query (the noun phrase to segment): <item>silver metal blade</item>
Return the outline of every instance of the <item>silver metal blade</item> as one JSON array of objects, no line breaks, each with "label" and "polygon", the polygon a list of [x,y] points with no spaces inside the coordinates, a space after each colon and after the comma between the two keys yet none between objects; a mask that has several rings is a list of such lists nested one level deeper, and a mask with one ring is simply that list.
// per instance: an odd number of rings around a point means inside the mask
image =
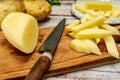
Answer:
[{"label": "silver metal blade", "polygon": [[63,19],[55,28],[48,37],[45,41],[40,48],[40,50],[38,51],[42,52],[49,51],[53,56],[56,49],[59,42],[61,36],[63,32],[65,25],[66,19]]}]

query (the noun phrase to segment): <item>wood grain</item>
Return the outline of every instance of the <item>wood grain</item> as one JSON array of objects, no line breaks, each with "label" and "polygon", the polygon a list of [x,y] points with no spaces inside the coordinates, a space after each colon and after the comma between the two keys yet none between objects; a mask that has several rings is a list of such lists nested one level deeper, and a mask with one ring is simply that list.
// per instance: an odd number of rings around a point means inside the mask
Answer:
[{"label": "wood grain", "polygon": [[31,70],[26,77],[25,80],[43,80],[44,77],[47,72],[48,72],[50,64],[51,64],[51,62],[49,58],[45,56],[41,56],[32,68]]},{"label": "wood grain", "polygon": [[[78,53],[73,50],[70,48],[70,44],[71,38],[67,36],[67,31],[64,31],[64,32],[61,39],[59,44],[52,62],[52,64],[47,75],[45,76],[51,76],[61,74],[78,70],[86,69],[92,67],[98,66],[111,63],[118,62],[119,60],[114,58],[107,53],[105,48],[104,45],[101,44],[100,46],[102,46],[101,50],[103,54],[102,56],[98,56],[94,54],[87,55],[87,54],[82,53]],[[53,29],[54,28],[40,28],[39,35],[40,33],[39,37],[38,44],[33,54],[27,55],[26,55],[18,50],[9,43],[5,38],[2,33],[1,31],[0,34],[0,55],[1,53],[0,58],[1,58],[0,63],[0,79],[5,79],[19,77],[27,75],[30,70],[36,61],[41,55],[38,53],[39,47],[44,41]],[[118,49],[120,49],[119,46]]]}]

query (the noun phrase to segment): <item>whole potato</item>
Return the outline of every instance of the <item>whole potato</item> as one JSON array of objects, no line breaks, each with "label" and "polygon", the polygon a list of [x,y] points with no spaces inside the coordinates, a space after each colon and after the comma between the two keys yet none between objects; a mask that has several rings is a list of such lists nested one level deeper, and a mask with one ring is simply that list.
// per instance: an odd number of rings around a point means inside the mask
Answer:
[{"label": "whole potato", "polygon": [[23,0],[25,7],[27,15],[28,14],[32,15],[33,16],[38,20],[42,20],[46,18],[46,17],[50,15],[52,9],[50,4],[45,0]]},{"label": "whole potato", "polygon": [[[0,1],[0,25],[1,26],[1,23],[3,20],[9,13],[14,12],[25,12],[25,10],[24,5],[22,0],[2,0],[4,1]],[[1,31],[1,27],[0,26],[0,28]]]}]

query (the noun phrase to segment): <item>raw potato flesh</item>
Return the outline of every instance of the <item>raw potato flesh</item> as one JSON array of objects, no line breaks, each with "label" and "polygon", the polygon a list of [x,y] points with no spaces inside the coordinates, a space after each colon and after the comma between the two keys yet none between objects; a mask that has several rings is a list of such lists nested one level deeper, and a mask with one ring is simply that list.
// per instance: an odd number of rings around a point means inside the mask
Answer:
[{"label": "raw potato flesh", "polygon": [[35,48],[37,44],[38,36],[38,24],[36,19],[30,15],[23,13],[17,12],[12,13],[8,14],[4,20],[3,21],[1,27],[4,35],[9,42],[14,46],[21,51],[25,53],[29,53],[33,52],[33,51]]},{"label": "raw potato flesh", "polygon": [[100,10],[98,9],[111,10],[112,8],[112,4],[108,2],[86,2],[86,7],[89,9]]},{"label": "raw potato flesh", "polygon": [[87,47],[87,43],[86,45],[82,40],[76,39],[75,39],[71,41],[71,48],[78,52],[88,53],[86,54],[90,53],[90,50],[88,46]]},{"label": "raw potato flesh", "polygon": [[111,31],[102,29],[87,29],[83,30],[77,33],[78,38],[81,39],[94,38],[102,38],[108,36],[109,36],[113,33]]},{"label": "raw potato flesh", "polygon": [[72,27],[77,26],[79,23],[80,25],[80,20],[76,20],[74,21],[70,24],[66,26],[66,30],[69,31],[71,31]]},{"label": "raw potato flesh", "polygon": [[107,36],[109,37],[103,38],[103,39],[105,43],[108,53],[114,57],[119,59],[119,54],[118,50],[116,46],[116,44],[113,37],[111,36]]},{"label": "raw potato flesh", "polygon": [[95,26],[103,24],[105,19],[103,16],[99,16],[96,18],[91,20],[86,22],[87,23],[84,23],[72,28],[71,30],[77,33],[78,32],[81,30],[88,29],[86,28],[91,28]]},{"label": "raw potato flesh", "polygon": [[113,35],[120,35],[119,30],[115,28],[114,27],[107,24],[104,24],[100,26],[101,28],[112,31],[113,33]]},{"label": "raw potato flesh", "polygon": [[91,53],[94,53],[98,55],[102,55],[102,54],[99,49],[96,43],[91,39],[83,39],[83,42],[87,44],[88,46],[86,47],[89,47]]},{"label": "raw potato flesh", "polygon": [[71,48],[77,51],[78,52],[83,52],[89,54],[90,53],[94,53],[98,55],[102,55],[102,54],[99,49],[96,43],[91,39],[73,39],[71,42]]}]

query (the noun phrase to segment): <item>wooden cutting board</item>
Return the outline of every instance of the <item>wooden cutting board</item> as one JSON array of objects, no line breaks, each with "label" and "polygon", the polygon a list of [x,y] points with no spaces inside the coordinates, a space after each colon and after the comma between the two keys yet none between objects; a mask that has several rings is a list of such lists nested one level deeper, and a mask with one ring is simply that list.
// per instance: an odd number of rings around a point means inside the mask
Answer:
[{"label": "wooden cutting board", "polygon": [[[116,59],[107,53],[106,49],[103,43],[101,43],[100,42],[99,47],[103,54],[104,55],[100,56],[94,54],[90,54],[78,53],[71,49],[70,46],[70,42],[72,39],[67,35],[67,31],[64,31],[64,32],[61,39],[55,54],[54,58],[52,62],[52,64],[47,75],[45,76],[51,76],[61,74],[78,70],[86,69],[89,68],[102,65],[116,62],[120,61],[119,59]],[[44,41],[53,29],[54,28],[40,28],[39,32],[40,36],[39,34],[38,44],[36,48],[33,53],[29,54],[25,54],[21,52],[11,45],[5,38],[2,33],[1,31],[0,33],[0,80],[14,78],[23,76],[27,75],[31,68],[37,60],[37,59],[42,55],[38,53],[39,47]],[[114,37],[116,41],[120,41],[120,36],[114,36]],[[120,47],[118,47],[119,53],[120,51]]]}]

